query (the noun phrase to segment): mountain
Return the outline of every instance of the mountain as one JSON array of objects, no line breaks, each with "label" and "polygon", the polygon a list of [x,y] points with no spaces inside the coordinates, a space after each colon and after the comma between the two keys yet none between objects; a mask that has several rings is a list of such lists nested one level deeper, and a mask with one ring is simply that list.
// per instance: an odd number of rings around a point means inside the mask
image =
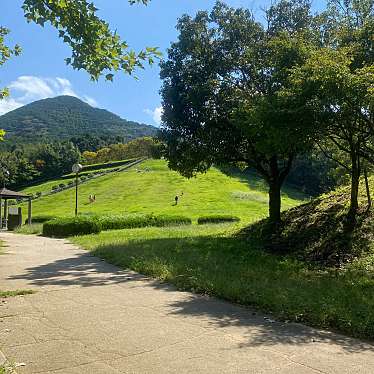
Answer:
[{"label": "mountain", "polygon": [[0,129],[6,130],[6,141],[2,145],[6,146],[10,144],[21,143],[34,143],[49,140],[64,140],[89,134],[93,136],[116,136],[120,137],[125,141],[144,136],[154,136],[157,130],[155,127],[123,119],[107,110],[95,108],[75,97],[69,96],[57,96],[59,97],[45,99],[36,101],[0,116]]}]

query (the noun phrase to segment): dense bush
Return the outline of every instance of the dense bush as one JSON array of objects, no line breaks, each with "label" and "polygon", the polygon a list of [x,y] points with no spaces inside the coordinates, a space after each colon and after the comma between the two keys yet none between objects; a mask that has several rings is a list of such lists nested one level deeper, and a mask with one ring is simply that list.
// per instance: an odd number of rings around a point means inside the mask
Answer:
[{"label": "dense bush", "polygon": [[227,215],[212,215],[208,216],[198,217],[198,223],[199,225],[203,224],[216,223],[235,222],[241,221],[240,220],[240,218],[235,216]]},{"label": "dense bush", "polygon": [[161,227],[165,226],[182,225],[188,225],[192,223],[190,218],[182,216],[169,216],[163,215],[159,216],[151,215],[137,215],[132,215],[105,216],[98,216],[97,218],[101,224],[102,230],[110,230],[130,228],[137,228],[151,226]]},{"label": "dense bush", "polygon": [[65,237],[79,235],[83,235],[97,233],[101,232],[101,227],[100,223],[98,219],[94,217],[78,216],[80,217],[68,218],[56,218],[44,223],[43,228],[43,235],[53,237]]},{"label": "dense bush", "polygon": [[112,230],[138,228],[151,226],[160,227],[178,225],[188,225],[192,223],[190,218],[182,216],[169,216],[163,215],[159,216],[151,215],[135,215],[100,216],[94,215],[84,215],[74,218],[56,218],[48,220],[48,216],[43,217],[41,216],[36,218],[33,222],[45,222],[43,226],[43,234],[47,236],[58,237],[64,237],[78,235],[84,235],[94,233],[98,233],[102,230]]}]

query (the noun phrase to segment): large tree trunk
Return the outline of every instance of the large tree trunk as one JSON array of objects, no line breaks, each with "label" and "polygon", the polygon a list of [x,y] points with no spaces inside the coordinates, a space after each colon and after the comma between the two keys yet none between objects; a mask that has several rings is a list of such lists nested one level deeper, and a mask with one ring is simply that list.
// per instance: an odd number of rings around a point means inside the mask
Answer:
[{"label": "large tree trunk", "polygon": [[281,191],[282,181],[278,164],[278,160],[276,156],[273,156],[270,160],[269,164],[270,168],[270,174],[268,179],[269,191],[269,220],[272,225],[279,225],[281,222]]},{"label": "large tree trunk", "polygon": [[[259,162],[255,165],[256,169],[264,178],[267,182],[269,187],[269,220],[272,226],[274,226],[273,232],[276,232],[281,223],[281,188],[283,183],[290,171],[294,159],[294,155],[292,153],[287,156],[287,159],[281,161],[282,166],[279,166],[278,161],[278,157],[275,155],[268,159],[264,162]],[[262,166],[266,163],[266,167]]]},{"label": "large tree trunk", "polygon": [[277,179],[276,181],[270,181],[269,184],[269,219],[272,224],[277,225],[281,223],[281,214],[280,216],[281,208],[281,188],[280,184]]}]

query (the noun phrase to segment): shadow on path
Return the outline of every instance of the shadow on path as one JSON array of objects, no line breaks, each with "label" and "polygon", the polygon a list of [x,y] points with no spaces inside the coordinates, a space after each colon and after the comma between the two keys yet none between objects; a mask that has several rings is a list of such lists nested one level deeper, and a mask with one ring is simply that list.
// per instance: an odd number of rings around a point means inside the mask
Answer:
[{"label": "shadow on path", "polygon": [[245,341],[237,345],[241,348],[246,347],[288,345],[303,345],[307,346],[320,343],[335,345],[341,348],[348,353],[355,353],[367,351],[374,352],[374,345],[369,342],[361,341],[341,335],[333,333],[329,331],[319,330],[300,324],[275,322],[260,314],[232,305],[223,303],[212,298],[208,300],[204,297],[192,297],[185,301],[177,301],[170,305],[176,309],[170,314],[177,315],[184,315],[208,318],[215,325],[222,328],[233,327],[240,327]]},{"label": "shadow on path", "polygon": [[[306,345],[321,343],[335,345],[350,353],[354,352],[373,351],[374,345],[325,331],[320,331],[298,324],[288,324],[270,321],[263,316],[245,308],[209,297],[187,294],[183,300],[174,296],[175,288],[157,281],[149,281],[140,286],[153,288],[157,292],[170,292],[170,299],[161,305],[169,310],[168,315],[196,317],[197,321],[202,319],[207,320],[209,324],[218,328],[240,328],[239,334],[243,337],[244,342],[238,343],[238,348],[243,347],[286,345]],[[141,275],[123,271],[87,253],[78,253],[68,258],[60,259],[50,263],[27,268],[24,274],[15,275],[8,278],[13,280],[18,279],[28,280],[33,285],[39,286],[56,285],[64,286],[77,285],[82,287],[105,286],[149,279]],[[191,245],[188,249],[192,251],[196,248],[204,249],[207,261],[214,261],[214,253],[209,252],[208,241],[214,246],[223,241],[232,239],[220,238],[216,240],[212,238],[191,238],[183,239],[163,239],[157,243],[151,240],[133,244],[104,247],[100,247],[99,254],[103,255],[107,252],[121,253],[128,251],[128,256],[136,256],[138,250],[146,248],[154,252],[161,261],[165,260],[165,246],[175,246],[176,240],[180,245],[173,254],[174,261],[178,261],[178,256],[185,256],[186,248],[182,245]],[[203,272],[204,262],[196,272]],[[124,288],[124,298],[128,290]],[[187,266],[195,266],[192,262]]]},{"label": "shadow on path", "polygon": [[14,280],[29,280],[31,285],[40,286],[47,286],[51,285],[64,286],[72,286],[77,285],[84,287],[101,286],[126,282],[133,280],[139,280],[148,279],[141,275],[121,270],[114,266],[109,264],[99,258],[88,254],[78,254],[64,259],[60,259],[50,263],[28,268],[25,273],[11,276],[7,279]]}]

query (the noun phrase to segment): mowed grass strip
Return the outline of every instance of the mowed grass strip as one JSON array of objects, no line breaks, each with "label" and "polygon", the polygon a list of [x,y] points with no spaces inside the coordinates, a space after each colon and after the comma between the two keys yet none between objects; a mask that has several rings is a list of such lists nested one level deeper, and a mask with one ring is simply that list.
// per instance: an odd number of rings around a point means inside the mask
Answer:
[{"label": "mowed grass strip", "polygon": [[[22,192],[26,194],[35,194],[38,192],[46,193],[47,192],[51,192],[53,186],[59,186],[60,183],[67,185],[71,181],[75,181],[75,174],[71,173],[72,174],[67,174],[59,178],[50,179],[42,183],[36,184],[26,187],[22,188]],[[135,159],[129,159],[115,162],[111,162],[84,166],[83,170],[78,174],[81,176],[86,176],[89,174],[93,174],[103,172],[112,171],[118,168],[135,161]],[[95,169],[93,170],[86,170],[88,169]]]},{"label": "mowed grass strip", "polygon": [[[161,160],[148,160],[124,172],[119,172],[91,180],[79,186],[79,212],[93,214],[126,214],[131,213],[177,215],[187,216],[195,220],[201,216],[220,214],[239,216],[243,222],[251,222],[267,216],[268,204],[267,189],[263,181],[255,177],[248,179],[236,176],[232,177],[226,175],[214,168],[207,173],[190,179],[186,179],[175,172],[169,170],[165,161]],[[49,215],[61,217],[74,215],[75,201],[75,189],[71,189],[49,196],[41,197],[33,202],[33,215]],[[300,195],[294,191],[285,189],[282,200],[282,208],[286,209],[300,204]],[[241,191],[249,196],[254,196],[257,198],[239,199],[235,195],[234,191]],[[96,203],[89,203],[89,195],[96,195]],[[177,206],[174,199],[177,194],[180,198]],[[42,184],[39,189],[43,190]]]},{"label": "mowed grass strip", "polygon": [[235,231],[240,225],[223,224],[170,228],[150,228],[103,232],[99,234],[73,238],[75,242],[107,261],[123,268],[128,268],[173,284],[180,289],[216,296],[233,302],[255,307],[265,312],[271,312],[280,319],[307,323],[313,326],[333,329],[357,337],[374,338],[374,280],[372,273],[363,271],[353,265],[347,270],[321,270],[308,268],[306,264],[284,257],[276,256],[259,249],[254,242],[235,236]]}]

